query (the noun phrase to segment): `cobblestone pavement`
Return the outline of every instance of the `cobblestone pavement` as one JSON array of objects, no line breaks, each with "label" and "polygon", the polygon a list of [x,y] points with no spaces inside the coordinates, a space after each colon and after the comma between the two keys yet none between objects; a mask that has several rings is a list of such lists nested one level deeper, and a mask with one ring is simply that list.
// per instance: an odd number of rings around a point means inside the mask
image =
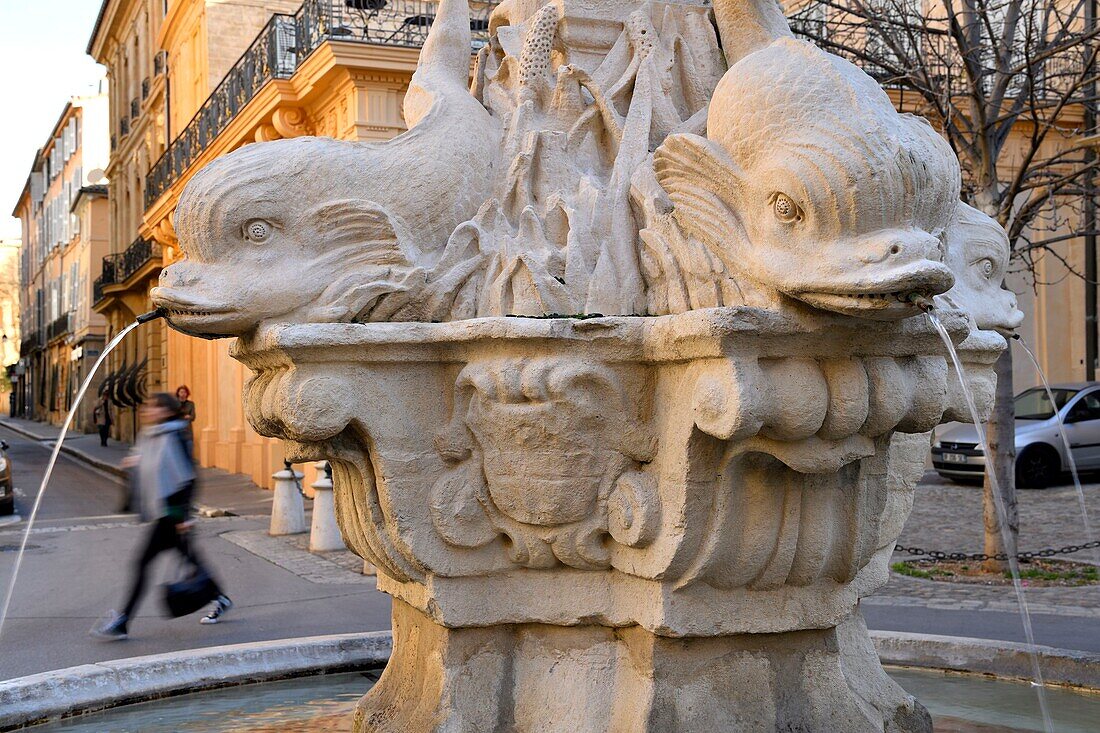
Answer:
[{"label": "cobblestone pavement", "polygon": [[[917,487],[913,510],[899,539],[899,545],[953,552],[979,552],[983,550],[982,491],[980,486],[952,484],[930,470]],[[1040,491],[1018,491],[1020,523],[1019,547],[1023,552],[1088,542],[1076,492],[1071,484]],[[1011,586],[962,585],[894,575],[886,587],[864,600],[864,604],[888,606],[920,606],[953,610],[987,610],[1013,612],[1017,610],[1015,593]],[[1025,595],[1032,613],[1100,618],[1100,585],[1074,588],[1028,588]],[[1090,475],[1083,487],[1091,523],[1095,526],[1100,517],[1100,487]],[[1088,550],[1061,557],[1095,563],[1098,553]],[[908,559],[910,555],[895,553],[894,561]]]},{"label": "cobblestone pavement", "polygon": [[274,537],[270,536],[265,529],[255,530],[238,530],[221,533],[222,538],[310,582],[321,584],[366,584],[373,585],[376,581],[375,577],[362,575],[363,561],[348,550],[315,554],[308,551],[309,534],[304,534]]}]

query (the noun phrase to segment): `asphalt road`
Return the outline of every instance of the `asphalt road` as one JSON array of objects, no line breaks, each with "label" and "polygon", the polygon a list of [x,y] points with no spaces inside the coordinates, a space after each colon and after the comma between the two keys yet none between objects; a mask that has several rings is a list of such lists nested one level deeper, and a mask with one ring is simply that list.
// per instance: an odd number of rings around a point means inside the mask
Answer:
[{"label": "asphalt road", "polygon": [[[122,490],[116,481],[63,455],[59,458],[17,581],[9,616],[0,632],[0,680],[75,665],[190,648],[291,637],[388,629],[390,600],[367,584],[312,583],[218,536],[227,531],[264,528],[265,521],[244,517],[198,520],[198,546],[236,605],[219,625],[199,625],[198,615],[175,619],[163,618],[156,597],[158,583],[174,572],[177,559],[163,554],[150,582],[150,591],[131,626],[130,640],[104,643],[90,638],[86,632],[111,609],[122,605],[131,565],[143,528],[130,516],[116,514]],[[17,512],[28,515],[49,456],[49,448],[0,427],[0,438],[9,441],[17,488]],[[0,593],[6,593],[23,523],[0,526]]]},{"label": "asphalt road", "polygon": [[[122,500],[122,486],[113,478],[61,453],[55,466],[50,486],[45,495],[38,515],[40,520],[76,519],[117,514]],[[13,464],[13,482],[16,489],[16,513],[24,517],[29,516],[49,459],[51,445],[27,439],[10,430],[0,427],[0,437],[9,443],[8,455]]]},{"label": "asphalt road", "polygon": [[[878,630],[911,632],[939,635],[981,638],[1022,643],[1026,641],[1019,613],[994,611],[952,610],[912,606],[878,606],[864,602],[862,609],[869,628]],[[1032,614],[1031,618],[1036,644],[1058,648],[1096,652],[1100,653],[1100,619],[1044,614]]]}]

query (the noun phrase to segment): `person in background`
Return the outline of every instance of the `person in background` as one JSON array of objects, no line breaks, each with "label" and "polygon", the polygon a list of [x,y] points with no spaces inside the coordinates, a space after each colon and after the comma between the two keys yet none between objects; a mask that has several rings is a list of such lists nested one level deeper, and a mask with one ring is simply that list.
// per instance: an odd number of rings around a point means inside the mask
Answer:
[{"label": "person in background", "polygon": [[[163,551],[175,549],[202,571],[209,575],[191,546],[188,537],[191,526],[190,514],[196,474],[185,433],[188,423],[180,417],[180,403],[169,393],[154,393],[141,406],[142,427],[133,453],[124,460],[123,466],[130,469],[134,484],[134,495],[142,520],[152,523],[136,562],[130,592],[121,613],[112,613],[111,619],[92,631],[93,635],[108,640],[125,639],[128,635],[128,625],[137,607],[144,589],[149,565]],[[216,623],[234,604],[219,590],[211,611],[199,621],[205,624]]]},{"label": "person in background", "polygon": [[186,421],[186,428],[187,436],[191,445],[191,451],[194,452],[194,447],[193,424],[196,418],[196,410],[194,402],[190,400],[190,389],[185,385],[181,385],[176,390],[175,395],[180,404],[180,418]]},{"label": "person in background", "polygon": [[107,447],[109,431],[112,421],[108,396],[107,394],[102,394],[93,411],[93,419],[98,431],[102,447]]}]

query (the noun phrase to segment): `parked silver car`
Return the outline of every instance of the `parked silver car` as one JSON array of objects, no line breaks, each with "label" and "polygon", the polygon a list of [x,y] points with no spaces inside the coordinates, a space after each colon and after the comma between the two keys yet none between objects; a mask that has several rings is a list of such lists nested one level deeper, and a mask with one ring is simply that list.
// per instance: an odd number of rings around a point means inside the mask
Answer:
[{"label": "parked silver car", "polygon": [[[1016,461],[1016,484],[1022,488],[1045,488],[1058,478],[1060,473],[1069,470],[1069,464],[1059,432],[1056,412],[1062,416],[1075,461],[1081,471],[1100,469],[1100,382],[1053,384],[1054,406],[1043,387],[1028,389],[1015,397]],[[980,480],[985,470],[985,458],[978,444],[977,433],[973,425],[954,423],[937,427],[931,452],[934,469],[942,476],[955,480]]]}]

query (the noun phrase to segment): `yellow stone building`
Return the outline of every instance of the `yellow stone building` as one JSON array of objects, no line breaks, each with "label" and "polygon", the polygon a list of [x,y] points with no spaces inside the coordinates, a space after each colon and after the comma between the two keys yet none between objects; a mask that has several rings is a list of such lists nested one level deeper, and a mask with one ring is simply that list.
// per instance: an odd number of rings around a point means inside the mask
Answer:
[{"label": "yellow stone building", "polygon": [[[108,160],[108,101],[105,93],[72,98],[65,108],[38,155],[13,213],[22,221],[22,248],[20,258],[20,322],[23,333],[18,366],[13,372],[18,386],[14,408],[15,415],[60,424],[73,403],[77,390],[104,346],[105,320],[91,309],[92,285],[107,251],[107,188],[103,170]],[[91,429],[91,403],[76,416],[76,429]]]},{"label": "yellow stone building", "polygon": [[[105,0],[88,52],[107,66],[112,85],[112,130],[115,141],[111,163],[111,254],[98,287],[96,309],[108,316],[113,334],[151,307],[148,294],[161,267],[179,257],[171,217],[183,187],[195,172],[215,158],[248,143],[309,134],[353,140],[385,140],[405,130],[400,106],[435,11],[431,0],[319,0],[255,3],[173,0],[163,12],[159,1]],[[255,435],[244,418],[241,392],[247,371],[228,356],[229,341],[201,341],[180,335],[158,322],[139,329],[108,368],[115,370],[147,360],[147,390],[189,386],[197,406],[196,445],[200,463],[250,475],[255,482],[266,486],[283,459],[281,443]],[[485,35],[491,4],[475,4],[471,25],[476,35]],[[135,425],[125,420],[117,429],[117,438],[131,439]],[[314,477],[308,466],[306,484]]]}]

